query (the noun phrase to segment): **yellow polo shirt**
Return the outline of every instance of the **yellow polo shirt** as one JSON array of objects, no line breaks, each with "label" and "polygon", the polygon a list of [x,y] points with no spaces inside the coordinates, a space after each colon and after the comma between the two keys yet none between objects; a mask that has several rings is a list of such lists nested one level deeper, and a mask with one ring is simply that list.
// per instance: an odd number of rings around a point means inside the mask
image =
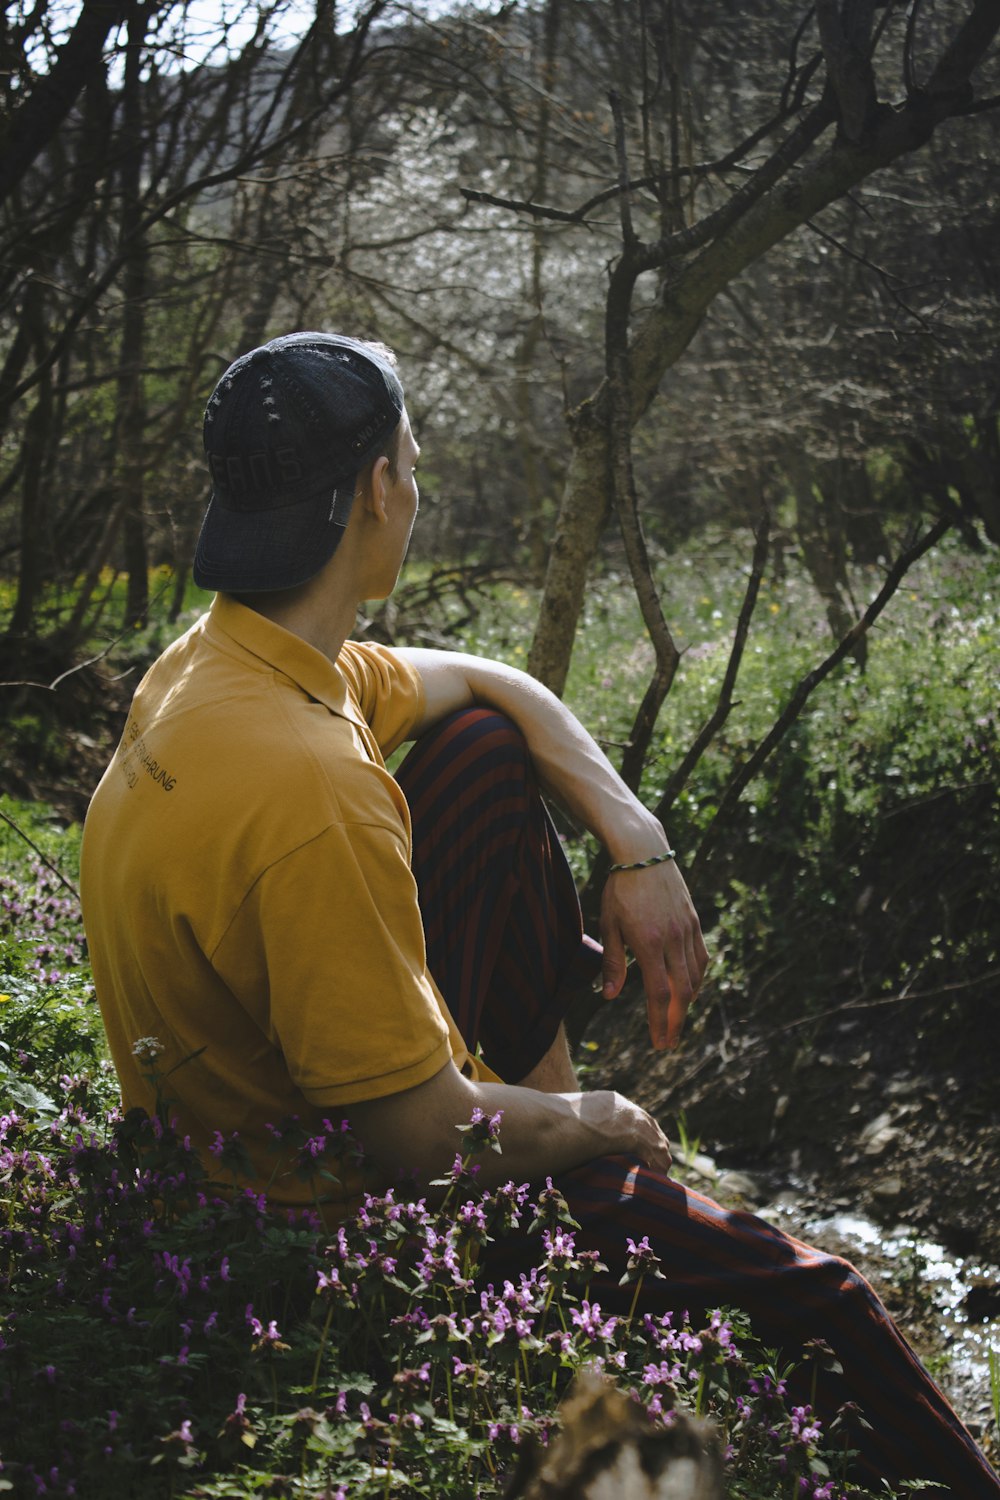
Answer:
[{"label": "yellow polo shirt", "polygon": [[[388,648],[347,642],[335,664],[303,640],[222,594],[203,617],[153,665],[136,692],[121,743],[92,800],[85,825],[81,874],[84,917],[97,991],[126,1109],[139,1104],[153,1113],[157,1099],[132,1048],[140,1038],[155,1037],[164,1049],[156,1063],[172,1113],[206,1160],[216,1132],[237,1133],[254,1163],[258,1185],[274,1203],[312,1203],[314,1189],[276,1156],[271,1126],[297,1115],[309,1134],[321,1134],[325,1117],[337,1126],[347,1105],[403,1091],[432,1077],[451,1058],[471,1076],[494,1076],[471,1060],[426,966],[423,932],[411,862],[408,805],[382,758],[410,736],[424,706],[420,677]],[[355,1178],[337,1196],[352,1200],[360,1188]]]}]

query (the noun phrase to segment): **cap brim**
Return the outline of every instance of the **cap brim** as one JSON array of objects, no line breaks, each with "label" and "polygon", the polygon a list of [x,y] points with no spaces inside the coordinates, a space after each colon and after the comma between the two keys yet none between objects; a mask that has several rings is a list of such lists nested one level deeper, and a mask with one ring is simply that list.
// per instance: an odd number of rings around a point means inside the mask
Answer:
[{"label": "cap brim", "polygon": [[[240,512],[225,508],[213,493],[201,527],[192,567],[193,580],[200,588],[219,592],[270,592],[299,586],[320,571],[333,554],[347,526],[340,494],[326,497],[323,501],[311,500],[266,511]],[[348,488],[350,498],[353,494],[353,481]]]}]

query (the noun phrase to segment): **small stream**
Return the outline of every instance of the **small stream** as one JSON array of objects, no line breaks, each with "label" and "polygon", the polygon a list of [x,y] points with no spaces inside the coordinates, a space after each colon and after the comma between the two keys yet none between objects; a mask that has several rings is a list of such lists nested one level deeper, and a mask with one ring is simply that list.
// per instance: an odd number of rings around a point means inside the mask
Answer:
[{"label": "small stream", "polygon": [[[882,1279],[906,1290],[914,1303],[927,1309],[927,1320],[939,1340],[942,1358],[928,1360],[936,1379],[979,1438],[994,1418],[990,1368],[990,1350],[1000,1360],[1000,1322],[995,1318],[984,1321],[970,1317],[978,1288],[1000,1286],[1000,1269],[973,1258],[959,1257],[937,1243],[903,1226],[888,1231],[857,1212],[838,1211],[827,1216],[800,1218],[805,1238],[818,1245],[844,1254],[872,1279]],[[781,1205],[763,1208],[763,1215],[780,1224],[783,1210]]]}]

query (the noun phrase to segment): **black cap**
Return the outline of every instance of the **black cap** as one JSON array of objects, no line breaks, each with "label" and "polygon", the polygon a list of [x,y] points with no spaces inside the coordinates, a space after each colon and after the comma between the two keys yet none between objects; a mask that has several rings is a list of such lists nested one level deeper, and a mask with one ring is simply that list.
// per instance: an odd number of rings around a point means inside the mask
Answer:
[{"label": "black cap", "polygon": [[392,365],[369,346],[346,336],[322,333],[295,333],[278,338],[236,359],[219,381],[205,409],[204,446],[212,480],[212,493],[195,554],[192,576],[201,588],[231,592],[271,591],[296,586],[317,573],[333,554],[349,519],[357,474],[386,447],[404,412],[403,389]]}]

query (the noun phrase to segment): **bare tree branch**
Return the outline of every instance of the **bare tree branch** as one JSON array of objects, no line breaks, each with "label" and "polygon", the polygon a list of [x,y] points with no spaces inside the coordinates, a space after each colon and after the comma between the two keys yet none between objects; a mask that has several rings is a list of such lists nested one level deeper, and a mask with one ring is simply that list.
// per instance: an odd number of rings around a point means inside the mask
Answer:
[{"label": "bare tree branch", "polygon": [[728,718],[732,707],[732,698],[769,551],[770,535],[770,517],[765,510],[757,527],[750,573],[735,630],[729,658],[715,707],[678,766],[669,779],[656,809],[656,816],[664,823],[677,797],[707,749]]},{"label": "bare tree branch", "polygon": [[1000,7],[995,0],[975,0],[972,11],[941,56],[926,85],[926,93],[933,97],[957,99],[963,103],[972,103],[972,88],[971,75],[1000,31]]},{"label": "bare tree branch", "polygon": [[905,88],[908,96],[913,95],[917,89],[916,77],[913,60],[913,49],[915,33],[922,4],[922,0],[911,0],[906,19],[906,28],[903,49],[903,72]]},{"label": "bare tree branch", "polygon": [[35,82],[28,97],[14,112],[6,132],[0,172],[0,203],[6,200],[35,160],[53,138],[95,71],[103,66],[102,53],[107,40],[134,7],[130,0],[118,0],[118,3],[94,3],[82,5],[73,28],[49,73]]},{"label": "bare tree branch", "polygon": [[70,893],[79,904],[80,897],[77,889],[54,863],[44,854],[20,825],[1,808],[0,817],[33,851],[41,861],[59,880]]},{"label": "bare tree branch", "polygon": [[719,832],[747,786],[797,719],[813,691],[854,649],[858,640],[868,631],[895,593],[901,580],[910,567],[937,543],[953,523],[949,516],[940,519],[921,537],[902,552],[888,571],[881,589],[860,618],[824,661],[801,678],[782,712],[753,752],[730,780],[721,797],[714,817],[702,838],[691,867],[693,879],[708,861]]},{"label": "bare tree branch", "polygon": [[[157,223],[167,218],[179,206],[215,188],[236,181],[269,156],[276,156],[310,129],[333,102],[347,94],[354,85],[365,61],[364,47],[371,28],[390,0],[369,0],[368,9],[358,23],[352,37],[350,54],[335,84],[314,107],[268,140],[263,122],[235,162],[185,182],[150,207],[137,223],[132,234],[122,241],[108,261],[101,275],[92,279],[43,359],[11,388],[0,391],[0,404],[6,408],[29,391],[60,358],[86,315],[114,282],[135,248]],[[311,26],[294,54],[295,59],[303,56],[313,31]],[[265,118],[269,124],[276,106],[273,98]],[[293,65],[291,60],[285,67],[281,88]]]},{"label": "bare tree branch", "polygon": [[[798,54],[799,47],[806,30],[815,15],[816,5],[812,3],[805,12],[793,36],[789,49],[788,73],[780,97],[780,108],[785,111],[789,106],[793,88],[799,75]],[[811,64],[806,64],[807,68],[815,68],[821,58],[821,54],[813,57]]]},{"label": "bare tree branch", "polygon": [[[631,408],[628,315],[642,249],[634,233],[627,192],[619,196],[624,253],[611,272],[605,315],[606,364],[610,403],[609,458],[611,488],[620,523],[625,550],[642,615],[655,652],[656,667],[639,710],[621,766],[622,777],[634,790],[638,785],[656,720],[676,673],[680,655],[662,611],[659,594],[652,573],[638,510],[631,453]],[[623,115],[618,96],[611,95],[619,181],[626,182],[628,174]]]}]

